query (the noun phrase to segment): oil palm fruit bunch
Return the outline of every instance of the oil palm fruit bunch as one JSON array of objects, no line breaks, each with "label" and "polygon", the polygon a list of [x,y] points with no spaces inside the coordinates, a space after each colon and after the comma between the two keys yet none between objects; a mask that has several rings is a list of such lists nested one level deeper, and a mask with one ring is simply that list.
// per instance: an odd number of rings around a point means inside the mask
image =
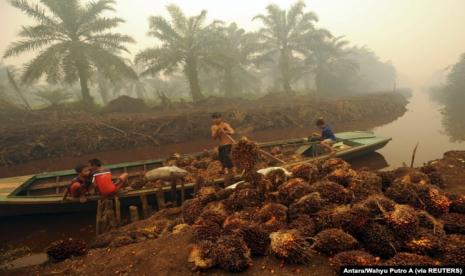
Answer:
[{"label": "oil palm fruit bunch", "polygon": [[465,234],[465,214],[455,213],[449,213],[442,216],[441,219],[443,221],[444,229],[448,234]]},{"label": "oil palm fruit bunch", "polygon": [[202,212],[204,206],[205,206],[199,198],[195,198],[193,199],[189,199],[183,202],[182,207],[182,212],[183,218],[185,223],[189,224],[193,224],[195,222]]},{"label": "oil palm fruit bunch", "polygon": [[196,269],[209,269],[217,264],[216,255],[216,243],[206,240],[205,241],[201,241],[196,244],[194,244],[189,254],[188,261],[194,263]]},{"label": "oil palm fruit bunch", "polygon": [[289,210],[289,216],[292,218],[296,217],[302,214],[309,214],[307,215],[313,214],[317,212],[323,208],[325,204],[325,201],[323,200],[318,192],[314,192],[303,196],[298,199],[293,203],[290,205]]},{"label": "oil palm fruit bunch", "polygon": [[247,172],[252,170],[255,166],[258,161],[260,156],[259,151],[258,145],[254,142],[251,141],[246,138],[242,138],[233,146],[232,151],[232,160],[236,168],[243,170]]},{"label": "oil palm fruit bunch", "polygon": [[218,265],[223,269],[230,272],[241,272],[247,269],[252,263],[250,250],[247,245],[242,238],[238,235],[227,235],[219,238],[216,244],[216,248]]},{"label": "oil palm fruit bunch", "polygon": [[450,194],[449,199],[451,202],[449,207],[449,211],[452,212],[465,214],[465,194],[463,195],[451,195]]},{"label": "oil palm fruit bunch", "polygon": [[310,186],[304,179],[300,178],[292,178],[286,182],[278,188],[278,197],[279,201],[287,206],[291,204],[296,200],[307,194],[309,190]]},{"label": "oil palm fruit bunch", "polygon": [[333,255],[344,251],[353,250],[358,247],[358,241],[351,235],[345,232],[341,229],[335,228],[331,228],[322,231],[317,234],[314,238],[315,242],[312,246],[312,248],[319,252],[329,255]]},{"label": "oil palm fruit bunch", "polygon": [[338,273],[342,266],[373,266],[378,264],[379,258],[376,257],[367,252],[359,250],[353,250],[349,251],[346,251],[338,253],[330,258],[330,263],[334,270]]},{"label": "oil palm fruit bunch", "polygon": [[206,240],[215,241],[220,237],[222,233],[222,229],[220,224],[209,218],[207,218],[199,217],[192,226],[194,239],[197,241],[201,241]]},{"label": "oil palm fruit bunch", "polygon": [[311,256],[310,243],[301,235],[299,231],[295,230],[282,230],[270,234],[271,244],[271,249],[272,253],[278,257],[290,263],[304,264],[310,262]]},{"label": "oil palm fruit bunch", "polygon": [[382,194],[382,187],[381,178],[374,173],[369,171],[364,171],[359,172],[358,174],[351,178],[349,183],[348,188],[353,191],[354,195],[354,202],[358,202],[367,198],[371,195]]},{"label": "oil palm fruit bunch", "polygon": [[265,255],[269,247],[270,243],[269,233],[260,228],[257,224],[252,224],[248,225],[245,225],[239,229],[239,233],[251,251],[251,254],[255,256],[261,256]]},{"label": "oil palm fruit bunch", "polygon": [[444,242],[444,254],[443,261],[444,265],[463,265],[465,262],[465,235],[453,234],[451,235],[447,235]]},{"label": "oil palm fruit bunch", "polygon": [[397,236],[401,237],[403,239],[408,239],[415,235],[418,229],[419,225],[419,221],[416,215],[415,209],[408,205],[396,205],[393,211],[385,213],[385,218],[389,226],[393,229]]},{"label": "oil palm fruit bunch", "polygon": [[341,167],[342,168],[337,168],[327,174],[326,179],[333,182],[337,183],[345,187],[347,187],[353,178],[357,176],[357,172],[351,168]]},{"label": "oil palm fruit bunch", "polygon": [[46,250],[47,255],[54,260],[58,261],[62,261],[71,257],[76,256],[81,256],[87,253],[87,246],[86,242],[82,240],[69,238],[65,240],[59,240],[52,243],[49,246]]},{"label": "oil palm fruit bunch", "polygon": [[319,177],[319,171],[317,166],[313,164],[307,163],[303,163],[305,164],[299,164],[292,167],[290,169],[294,177],[302,178],[303,179],[311,182],[316,181]]}]

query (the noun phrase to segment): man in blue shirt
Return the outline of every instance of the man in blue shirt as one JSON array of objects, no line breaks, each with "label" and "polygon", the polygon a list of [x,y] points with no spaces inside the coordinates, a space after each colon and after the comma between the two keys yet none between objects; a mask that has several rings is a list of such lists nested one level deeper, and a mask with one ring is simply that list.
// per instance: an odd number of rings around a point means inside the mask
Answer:
[{"label": "man in blue shirt", "polygon": [[333,146],[336,142],[336,138],[331,128],[325,122],[323,118],[319,118],[316,122],[316,126],[320,129],[321,129],[321,138],[320,136],[321,141],[320,143],[324,148],[328,150],[331,156],[335,155],[335,150],[334,152]]}]

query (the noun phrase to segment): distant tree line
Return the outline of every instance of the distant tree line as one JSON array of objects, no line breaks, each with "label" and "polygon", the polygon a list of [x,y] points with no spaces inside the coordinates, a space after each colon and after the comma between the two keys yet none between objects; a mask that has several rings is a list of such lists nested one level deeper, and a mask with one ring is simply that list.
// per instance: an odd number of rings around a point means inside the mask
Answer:
[{"label": "distant tree line", "polygon": [[[186,92],[192,102],[201,102],[207,94],[228,97],[254,96],[271,92],[283,92],[290,95],[303,91],[324,96],[373,91],[391,90],[395,83],[396,73],[392,64],[383,62],[368,48],[352,46],[342,37],[336,37],[328,30],[317,27],[318,18],[315,13],[307,11],[304,1],[298,1],[285,10],[273,4],[266,7],[265,13],[256,15],[252,20],[261,22],[262,27],[256,32],[248,32],[234,23],[227,24],[221,21],[208,21],[206,10],[192,16],[187,15],[176,5],[167,5],[168,17],[154,15],[149,18],[149,36],[154,38],[154,47],[143,50],[136,54],[133,61],[123,57],[129,53],[126,45],[136,42],[130,36],[111,31],[125,21],[117,17],[107,17],[108,12],[114,12],[115,0],[98,0],[83,4],[78,0],[42,0],[38,3],[22,0],[9,0],[10,4],[35,20],[35,25],[22,27],[19,35],[21,39],[11,44],[4,54],[4,59],[31,51],[38,51],[37,56],[24,66],[19,81],[25,88],[40,80],[46,80],[53,88],[33,92],[37,97],[51,105],[56,105],[68,98],[79,99],[89,104],[95,101],[95,95],[99,95],[104,105],[119,95],[130,95],[140,98],[153,98],[161,95],[182,98]],[[79,86],[79,96],[56,87],[64,83]]]},{"label": "distant tree line", "polygon": [[446,131],[453,141],[465,141],[465,95],[465,53],[460,56],[460,57],[457,63],[451,66],[446,78],[445,83],[441,86],[431,88],[431,97],[443,105],[443,124]]}]

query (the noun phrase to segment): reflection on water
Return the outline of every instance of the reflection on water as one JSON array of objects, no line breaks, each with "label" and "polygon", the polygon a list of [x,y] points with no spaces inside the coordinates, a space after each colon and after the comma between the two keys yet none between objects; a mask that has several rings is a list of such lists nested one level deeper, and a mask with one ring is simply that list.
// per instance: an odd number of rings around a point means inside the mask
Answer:
[{"label": "reflection on water", "polygon": [[70,238],[81,239],[89,241],[94,235],[95,213],[80,212],[80,213],[46,214],[47,215],[27,216],[6,217],[0,218],[0,249],[7,249],[14,248],[26,245],[34,252],[42,252],[51,242],[62,239]]},{"label": "reflection on water", "polygon": [[450,100],[446,102],[442,110],[443,117],[442,121],[446,132],[452,142],[465,142],[465,99],[463,96],[462,99],[458,98],[454,101]]},{"label": "reflection on water", "polygon": [[[392,137],[393,140],[384,148],[378,151],[384,156],[391,167],[396,167],[401,166],[403,162],[409,164],[413,149],[418,141],[419,145],[416,155],[415,163],[417,166],[427,161],[439,158],[441,158],[444,152],[452,150],[465,150],[465,143],[458,142],[458,139],[452,139],[449,135],[451,126],[454,129],[460,129],[457,125],[448,125],[444,128],[440,105],[435,103],[430,100],[427,94],[417,91],[410,100],[410,102],[407,107],[408,111],[404,116],[389,124],[374,128],[375,134],[381,136]],[[461,120],[454,116],[454,122]],[[462,134],[465,129],[462,121]]]},{"label": "reflection on water", "polygon": [[367,167],[373,170],[381,170],[389,167],[389,165],[387,162],[386,158],[381,154],[377,152],[373,152],[349,161],[351,162],[350,163],[354,169],[359,169],[365,167]]}]

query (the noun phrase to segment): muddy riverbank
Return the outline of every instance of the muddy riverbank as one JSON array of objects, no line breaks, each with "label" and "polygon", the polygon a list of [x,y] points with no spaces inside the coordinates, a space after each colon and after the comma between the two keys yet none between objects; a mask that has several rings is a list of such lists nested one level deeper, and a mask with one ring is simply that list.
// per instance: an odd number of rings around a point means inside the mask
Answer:
[{"label": "muddy riverbank", "polygon": [[[273,176],[262,177],[260,181],[239,187],[234,192],[226,193],[221,188],[209,187],[179,208],[164,209],[145,220],[130,224],[101,236],[88,244],[88,251],[84,256],[72,258],[60,263],[50,263],[11,273],[30,273],[40,275],[64,274],[71,275],[89,275],[98,273],[107,275],[148,275],[156,271],[160,275],[192,275],[194,267],[214,266],[208,270],[200,269],[201,274],[227,274],[232,270],[245,270],[252,275],[272,274],[281,275],[334,275],[339,264],[401,265],[451,265],[463,263],[465,259],[465,194],[462,189],[465,185],[465,151],[452,151],[444,154],[443,158],[431,161],[418,169],[401,168],[391,171],[377,172],[364,169],[352,170],[349,164],[336,160],[330,160],[319,163],[314,166],[291,168],[295,178],[282,182]],[[262,245],[260,235],[285,232],[297,243],[292,255],[306,264],[295,264],[279,251],[279,240],[270,240]],[[211,239],[217,240],[218,246],[234,255],[225,256],[213,249],[205,252]],[[271,183],[270,190],[263,190],[262,181]],[[310,243],[299,240],[300,236],[312,238]]]},{"label": "muddy riverbank", "polygon": [[[133,134],[130,138],[108,126],[102,125],[96,126],[94,121],[90,124],[97,127],[79,130],[82,125],[73,123],[69,125],[63,121],[59,124],[37,123],[34,128],[44,127],[31,138],[26,132],[31,132],[27,126],[7,128],[15,134],[11,137],[3,136],[4,156],[9,152],[16,156],[21,155],[22,162],[14,165],[0,166],[0,177],[31,174],[71,168],[77,163],[97,156],[107,163],[117,163],[160,158],[168,156],[174,152],[189,153],[213,148],[215,144],[209,136],[210,113],[204,112],[192,116],[178,114],[177,119],[157,119],[158,113],[152,114],[106,115],[105,119],[118,129],[137,128],[137,134]],[[314,120],[319,116],[325,116],[336,131],[368,130],[392,122],[404,114],[406,102],[404,98],[394,95],[378,95],[371,97],[366,97],[337,101],[298,103],[294,107],[285,105],[285,110],[271,111],[270,107],[253,109],[247,106],[225,112],[225,116],[237,130],[238,137],[244,135],[260,142],[308,136],[315,131]],[[160,146],[148,138],[138,134],[151,135],[161,126],[154,127],[162,121],[171,125],[163,128],[158,132],[166,131],[172,133],[158,134],[164,139]],[[27,154],[31,149],[39,144],[47,158],[41,157],[35,160],[35,155]],[[21,140],[29,140],[33,138],[44,140],[38,144],[33,141],[17,142]],[[359,110],[348,109],[343,106],[354,104]],[[74,140],[65,147],[61,142]],[[100,142],[93,141],[91,137],[97,137]],[[122,123],[112,116],[124,119]],[[71,135],[74,127],[77,135]],[[283,121],[284,116],[291,119]],[[51,139],[54,134],[57,139]],[[50,134],[45,128],[49,128]]]},{"label": "muddy riverbank", "polygon": [[[361,129],[366,129],[393,121],[405,112],[406,99],[396,94],[382,94],[347,98],[327,99],[304,97],[279,97],[228,105],[214,104],[201,108],[180,110],[163,113],[159,111],[148,113],[103,113],[97,116],[80,112],[39,111],[19,117],[2,119],[0,143],[1,148],[0,157],[0,176],[10,175],[11,167],[37,160],[51,159],[57,164],[62,163],[59,158],[63,158],[68,168],[73,158],[94,155],[98,153],[111,157],[116,150],[126,157],[125,161],[129,161],[127,153],[131,152],[129,159],[136,155],[135,160],[146,159],[137,152],[146,152],[150,148],[151,158],[164,156],[163,146],[169,144],[183,145],[209,138],[210,114],[213,110],[222,111],[226,120],[235,126],[239,135],[256,135],[257,139],[261,138],[259,133],[280,129],[302,129],[307,134],[314,130],[314,122],[316,118],[323,116],[339,130],[357,126]],[[32,172],[25,165],[22,175]],[[108,161],[112,163],[119,159],[116,155]],[[43,169],[39,162],[30,166]],[[20,171],[21,169],[14,169],[16,173]]]}]

